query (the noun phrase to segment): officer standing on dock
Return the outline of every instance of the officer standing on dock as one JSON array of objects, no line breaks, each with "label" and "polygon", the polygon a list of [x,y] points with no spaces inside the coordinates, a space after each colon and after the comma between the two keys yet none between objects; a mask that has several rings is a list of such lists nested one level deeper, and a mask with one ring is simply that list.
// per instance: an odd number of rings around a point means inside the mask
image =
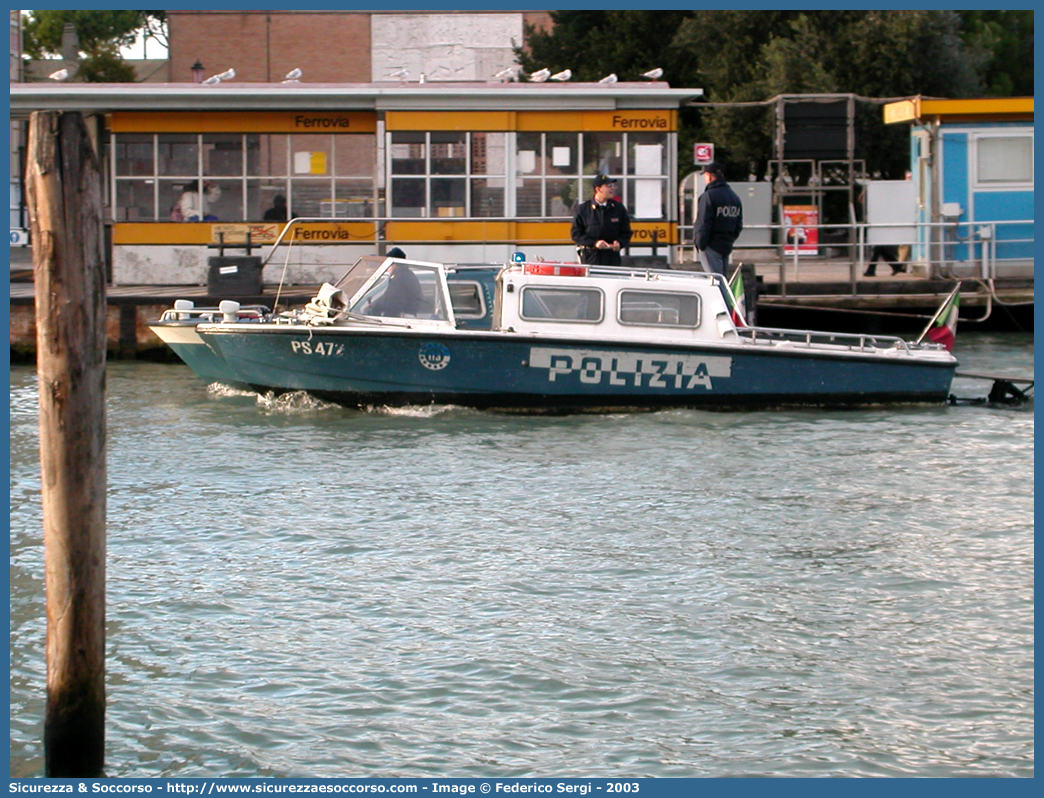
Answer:
[{"label": "officer standing on dock", "polygon": [[628,246],[632,234],[628,212],[622,203],[611,198],[617,182],[607,174],[599,174],[593,182],[594,195],[592,199],[579,205],[572,224],[571,238],[575,242],[580,263],[594,265],[621,266],[620,250]]},{"label": "officer standing on dock", "polygon": [[727,280],[727,264],[735,242],[743,227],[742,202],[725,180],[722,168],[719,163],[713,162],[706,165],[703,170],[706,186],[698,202],[697,216],[694,231],[694,243],[705,269],[718,274]]}]

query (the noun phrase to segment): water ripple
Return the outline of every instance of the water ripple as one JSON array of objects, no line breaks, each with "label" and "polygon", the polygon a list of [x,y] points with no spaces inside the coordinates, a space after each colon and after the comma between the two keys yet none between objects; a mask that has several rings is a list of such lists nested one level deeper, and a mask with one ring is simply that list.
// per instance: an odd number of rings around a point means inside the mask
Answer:
[{"label": "water ripple", "polygon": [[[202,386],[181,367],[116,362],[109,367],[108,611],[109,774],[129,776],[955,776],[1033,776],[1033,413],[976,408],[710,413],[690,411],[569,417],[523,417],[443,407],[349,411],[297,396],[276,400]],[[34,375],[16,366],[11,376],[11,774],[41,775],[44,615]],[[967,336],[961,358],[968,370],[1032,369],[1032,336]]]}]

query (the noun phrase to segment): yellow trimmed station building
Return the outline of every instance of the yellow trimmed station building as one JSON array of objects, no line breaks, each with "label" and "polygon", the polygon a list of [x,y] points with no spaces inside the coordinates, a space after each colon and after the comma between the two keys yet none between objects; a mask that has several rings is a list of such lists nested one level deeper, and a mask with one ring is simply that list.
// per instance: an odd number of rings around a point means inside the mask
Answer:
[{"label": "yellow trimmed station building", "polygon": [[618,194],[631,213],[634,231],[630,255],[669,255],[678,242],[678,108],[702,95],[701,89],[672,89],[665,83],[578,84],[451,82],[399,83],[360,84],[11,84],[11,118],[25,119],[36,110],[80,111],[90,116],[102,150],[107,221],[111,226],[111,272],[113,285],[203,284],[207,278],[207,261],[218,245],[242,242],[249,231],[252,244],[273,244],[289,217],[313,220],[295,226],[292,246],[298,249],[284,277],[288,283],[313,284],[331,278],[331,266],[398,245],[412,258],[461,263],[504,261],[520,250],[530,259],[573,260],[576,253],[569,236],[573,205],[591,194],[591,178],[603,172],[618,177]]}]

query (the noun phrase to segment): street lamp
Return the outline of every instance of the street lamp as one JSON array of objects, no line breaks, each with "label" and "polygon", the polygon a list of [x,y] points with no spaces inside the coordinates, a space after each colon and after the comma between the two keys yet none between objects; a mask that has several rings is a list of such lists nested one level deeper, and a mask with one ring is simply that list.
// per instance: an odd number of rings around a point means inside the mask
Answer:
[{"label": "street lamp", "polygon": [[200,83],[202,82],[205,69],[202,63],[197,59],[194,64],[190,68],[195,83]]}]

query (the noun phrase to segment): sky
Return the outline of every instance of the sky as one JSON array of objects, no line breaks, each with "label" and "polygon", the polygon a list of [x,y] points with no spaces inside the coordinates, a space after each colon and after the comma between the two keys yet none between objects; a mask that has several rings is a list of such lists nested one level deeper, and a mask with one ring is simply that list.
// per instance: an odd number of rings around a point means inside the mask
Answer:
[{"label": "sky", "polygon": [[124,58],[131,59],[139,59],[147,57],[151,59],[164,59],[168,57],[167,49],[160,42],[155,39],[149,40],[146,47],[142,37],[139,37],[133,45],[122,50],[121,52]]},{"label": "sky", "polygon": [[[167,50],[161,43],[154,39],[149,41],[146,49],[143,38],[139,37],[134,44],[121,50],[123,57],[130,59],[139,59],[147,57],[154,59],[163,59],[168,57]],[[23,15],[31,13],[29,10],[20,10]]]}]

